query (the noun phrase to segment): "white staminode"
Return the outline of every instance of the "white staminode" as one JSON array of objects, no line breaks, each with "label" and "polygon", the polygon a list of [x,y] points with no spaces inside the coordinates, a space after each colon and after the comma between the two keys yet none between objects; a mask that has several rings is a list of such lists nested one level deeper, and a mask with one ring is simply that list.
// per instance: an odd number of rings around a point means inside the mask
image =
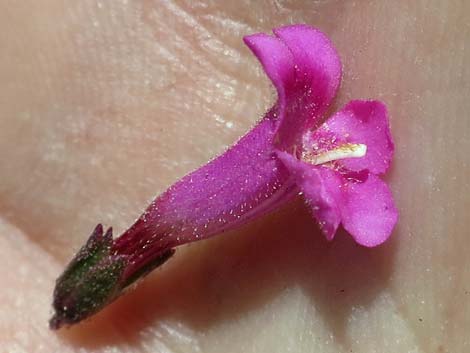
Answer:
[{"label": "white staminode", "polygon": [[350,158],[356,158],[365,157],[367,150],[367,146],[364,144],[347,143],[332,149],[319,154],[315,155],[310,154],[304,155],[302,159],[312,164],[317,165],[341,159]]}]

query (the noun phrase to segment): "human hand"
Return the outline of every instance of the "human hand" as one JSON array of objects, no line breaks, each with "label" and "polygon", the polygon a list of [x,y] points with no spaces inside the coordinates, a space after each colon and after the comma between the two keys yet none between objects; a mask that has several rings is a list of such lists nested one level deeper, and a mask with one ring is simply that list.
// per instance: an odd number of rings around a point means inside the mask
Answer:
[{"label": "human hand", "polygon": [[[105,351],[113,347],[116,351],[311,352],[464,351],[469,312],[466,263],[469,195],[469,121],[466,115],[469,73],[467,69],[468,6],[455,2],[428,1],[418,6],[405,2],[363,2],[349,1],[236,4],[211,4],[153,1],[85,2],[64,4],[60,1],[5,3],[2,8],[0,70],[2,79],[0,114],[0,151],[3,162],[0,189],[2,289],[0,296],[2,315],[0,338],[7,352],[17,350],[31,352]],[[98,221],[114,226],[116,235],[129,226],[156,193],[223,150],[250,128],[276,98],[258,63],[241,41],[241,36],[285,24],[304,22],[316,26],[330,35],[343,60],[344,77],[334,109],[353,98],[376,98],[387,102],[397,150],[389,179],[401,216],[391,241],[376,249],[360,248],[343,232],[331,244],[325,241],[299,201],[238,231],[179,249],[174,259],[153,274],[132,292],[89,321],[57,334],[47,330],[53,282]]]}]

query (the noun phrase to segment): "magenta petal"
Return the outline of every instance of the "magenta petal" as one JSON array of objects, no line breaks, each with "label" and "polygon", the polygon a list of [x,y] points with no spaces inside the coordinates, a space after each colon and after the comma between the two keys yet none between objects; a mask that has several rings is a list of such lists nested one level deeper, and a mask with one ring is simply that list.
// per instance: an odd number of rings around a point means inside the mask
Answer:
[{"label": "magenta petal", "polygon": [[342,142],[357,143],[361,143],[367,145],[367,152],[365,156],[361,158],[351,158],[342,160],[339,162],[349,170],[358,171],[363,169],[367,169],[374,174],[382,174],[388,169],[393,153],[394,147],[391,136],[388,117],[387,110],[384,104],[378,101],[365,101],[355,100],[347,104],[344,108],[329,119],[314,133],[312,139],[319,139],[314,136],[327,135],[331,135],[335,140],[336,145]]},{"label": "magenta petal", "polygon": [[382,243],[389,237],[398,218],[398,212],[394,204],[391,192],[386,184],[381,179],[376,176],[371,174],[365,183],[348,183],[346,188],[343,189],[344,194],[343,203],[341,204],[342,222],[343,226],[353,237],[360,244],[368,247],[372,247]]},{"label": "magenta petal", "polygon": [[328,240],[332,240],[341,221],[341,216],[339,206],[341,195],[340,191],[341,183],[341,179],[332,171],[326,168],[316,168],[297,159],[290,154],[282,151],[278,151],[277,156],[289,170],[311,210],[313,215],[317,220],[322,231]]},{"label": "magenta petal", "polygon": [[301,136],[304,131],[314,126],[325,111],[334,97],[340,82],[341,72],[341,64],[335,49],[327,37],[321,32],[305,25],[292,25],[273,30],[275,37],[264,34],[257,34],[245,37],[245,42],[261,62],[266,72],[278,91],[278,101],[276,105],[276,112],[279,123],[278,136],[276,143],[281,150],[292,151],[293,146],[300,144]]},{"label": "magenta petal", "polygon": [[319,109],[326,109],[329,105],[336,94],[341,78],[341,63],[337,52],[332,43],[325,34],[318,30],[306,25],[295,25],[277,28],[273,30],[274,34],[283,41],[292,53],[296,67],[297,81],[310,85],[307,87],[313,89],[309,96],[312,103]]},{"label": "magenta petal", "polygon": [[312,166],[299,160],[286,152],[277,152],[278,157],[290,172],[308,204],[328,240],[332,240],[340,222],[344,227],[359,244],[370,247],[378,245],[385,241],[390,235],[397,220],[398,213],[394,205],[391,193],[387,185],[375,175],[370,174],[365,182],[354,182],[345,178],[339,173],[327,167]]},{"label": "magenta petal", "polygon": [[340,82],[341,74],[341,63],[338,55],[330,40],[320,31],[305,25],[297,25],[278,28],[272,31],[282,40],[292,53],[295,67],[295,83],[286,88],[287,97],[286,110],[279,129],[279,148],[286,150],[291,146],[299,142],[299,137],[302,132],[315,126],[321,116],[325,112],[335,95]]},{"label": "magenta petal", "polygon": [[292,55],[284,43],[279,38],[267,35],[263,33],[260,33],[244,37],[244,42],[252,51],[261,63],[266,73],[273,83],[277,90],[279,99],[281,104],[285,105],[285,93],[286,87],[290,86],[293,82],[294,76],[294,65]]}]

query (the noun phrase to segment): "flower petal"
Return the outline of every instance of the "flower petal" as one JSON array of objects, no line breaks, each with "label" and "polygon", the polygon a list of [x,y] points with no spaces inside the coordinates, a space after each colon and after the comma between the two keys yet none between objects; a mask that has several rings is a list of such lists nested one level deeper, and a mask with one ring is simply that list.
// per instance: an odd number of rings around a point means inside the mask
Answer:
[{"label": "flower petal", "polygon": [[347,183],[345,188],[343,188],[344,197],[341,205],[342,223],[345,228],[359,244],[369,247],[373,247],[382,243],[389,237],[398,218],[398,212],[394,204],[391,193],[387,185],[381,179],[371,173],[365,183]]},{"label": "flower petal", "polygon": [[282,40],[292,53],[295,67],[295,83],[286,88],[287,97],[285,115],[282,120],[278,131],[280,148],[286,150],[291,146],[300,142],[300,136],[306,130],[312,128],[328,107],[335,95],[340,82],[341,74],[341,63],[338,55],[330,40],[320,31],[306,25],[295,25],[278,28],[273,30],[276,36]]},{"label": "flower petal", "polygon": [[389,237],[398,218],[398,212],[395,207],[390,190],[382,180],[373,174],[369,174],[365,182],[356,182],[345,178],[338,172],[327,167],[313,166],[297,159],[289,153],[278,151],[277,155],[290,172],[320,225],[322,231],[328,240],[332,240],[340,223],[359,244],[369,247],[379,245]]},{"label": "flower petal", "polygon": [[294,68],[293,57],[291,53],[284,43],[279,38],[267,35],[262,33],[246,36],[243,38],[244,42],[252,51],[262,65],[266,73],[273,83],[278,93],[278,98],[284,106],[286,100],[285,93],[286,88],[293,84],[294,77]]},{"label": "flower petal", "polygon": [[245,42],[261,62],[266,72],[272,81],[278,92],[278,101],[276,105],[276,113],[279,122],[277,144],[280,149],[290,151],[296,144],[300,144],[302,134],[316,124],[329,105],[335,95],[340,82],[341,70],[341,64],[337,53],[329,39],[320,31],[305,25],[293,25],[279,28],[273,30],[275,37],[264,34],[257,34],[245,37]]},{"label": "flower petal", "polygon": [[289,170],[311,210],[313,215],[317,220],[322,231],[328,240],[332,240],[341,221],[341,215],[339,207],[341,200],[340,185],[341,187],[341,179],[337,176],[335,172],[323,167],[314,167],[297,159],[290,154],[282,151],[278,151],[277,156]]},{"label": "flower petal", "polygon": [[338,146],[342,143],[359,143],[367,145],[367,151],[365,156],[360,158],[352,158],[344,159],[338,162],[350,170],[357,171],[364,169],[368,169],[372,174],[382,174],[387,170],[390,164],[393,153],[394,147],[390,131],[387,110],[384,104],[378,101],[364,101],[356,100],[349,103],[344,108],[329,119],[309,137],[313,141],[325,141],[327,136],[329,141],[335,141],[330,144]]}]

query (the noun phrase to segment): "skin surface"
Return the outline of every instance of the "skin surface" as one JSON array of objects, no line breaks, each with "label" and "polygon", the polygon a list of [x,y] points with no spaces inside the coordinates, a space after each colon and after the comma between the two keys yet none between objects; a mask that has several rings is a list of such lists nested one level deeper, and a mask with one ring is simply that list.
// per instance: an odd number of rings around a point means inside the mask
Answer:
[{"label": "skin surface", "polygon": [[[92,1],[4,1],[0,2],[0,239],[1,309],[0,334],[1,352],[437,352],[470,352],[470,243],[468,239],[470,199],[470,45],[470,1],[406,0],[212,2],[141,0]],[[326,31],[337,47],[344,65],[343,84],[332,110],[336,110],[351,99],[377,98],[388,103],[396,152],[389,180],[401,217],[391,240],[376,249],[360,248],[342,231],[331,244],[325,241],[300,199],[240,230],[181,248],[169,263],[149,276],[140,286],[91,320],[71,329],[54,332],[47,330],[53,282],[98,222],[113,226],[117,235],[130,225],[154,196],[183,175],[222,151],[252,126],[275,100],[275,93],[256,60],[242,43],[241,36],[285,24],[305,22]]]}]

